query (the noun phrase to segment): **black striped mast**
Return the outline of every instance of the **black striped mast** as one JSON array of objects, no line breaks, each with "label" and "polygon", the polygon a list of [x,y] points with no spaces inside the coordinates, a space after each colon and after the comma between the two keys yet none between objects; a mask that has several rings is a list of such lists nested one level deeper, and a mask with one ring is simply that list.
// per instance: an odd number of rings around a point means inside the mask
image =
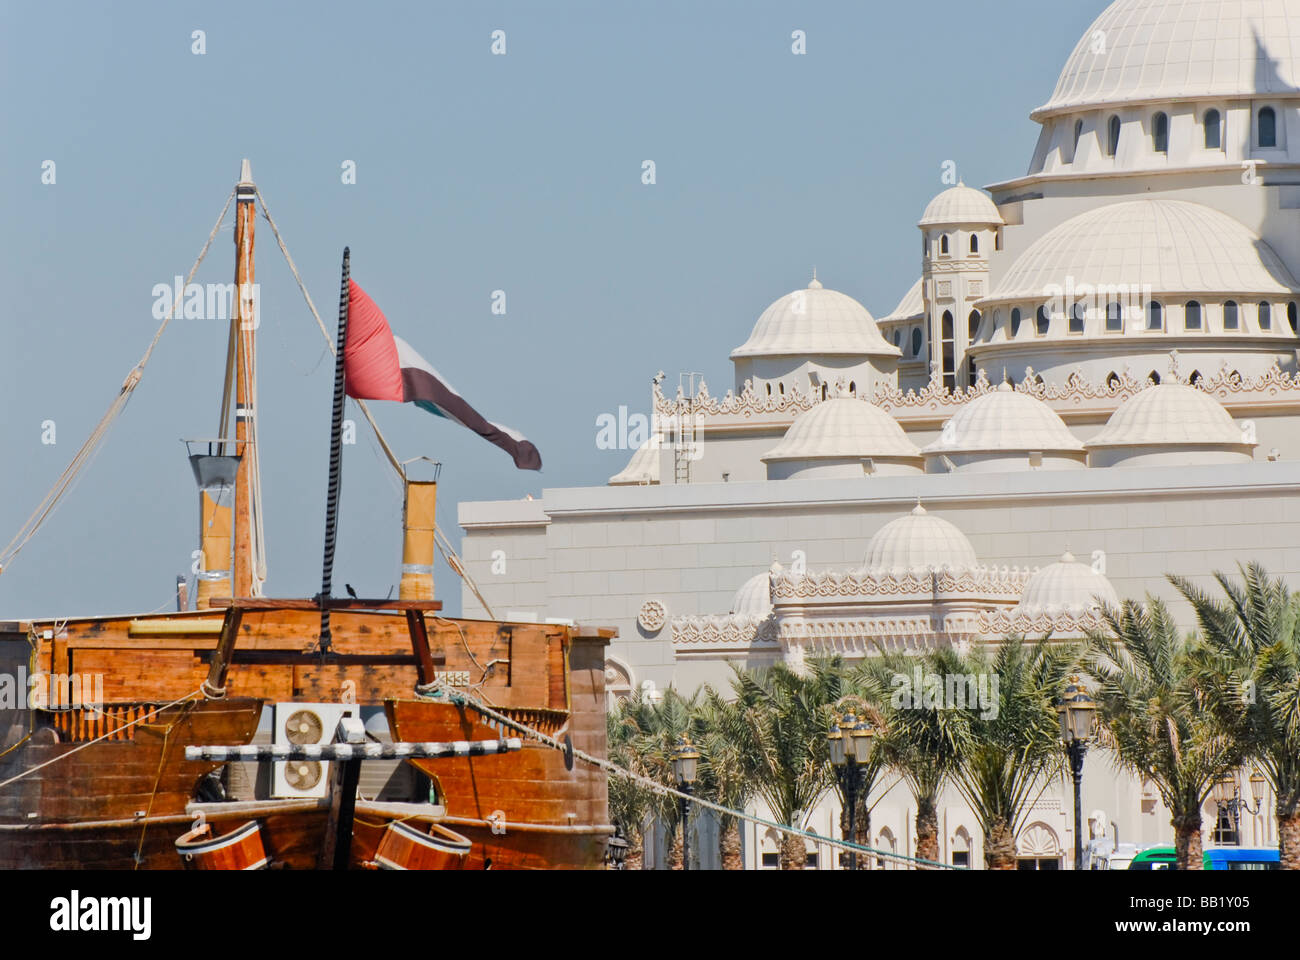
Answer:
[{"label": "black striped mast", "polygon": [[330,452],[321,592],[318,597],[321,613],[321,623],[318,646],[322,655],[329,653],[331,648],[330,606],[333,564],[336,540],[337,512],[341,478],[341,437],[344,409],[345,387],[345,349],[347,333],[350,287],[350,251],[346,246],[343,252],[332,415]]}]

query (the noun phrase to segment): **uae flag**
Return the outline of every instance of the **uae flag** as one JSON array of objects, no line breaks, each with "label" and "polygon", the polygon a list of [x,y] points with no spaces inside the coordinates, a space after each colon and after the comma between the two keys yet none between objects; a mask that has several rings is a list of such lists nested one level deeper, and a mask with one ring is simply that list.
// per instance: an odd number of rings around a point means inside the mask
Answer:
[{"label": "uae flag", "polygon": [[470,429],[507,452],[519,469],[541,470],[541,457],[535,446],[516,431],[485,419],[423,358],[403,340],[393,334],[383,313],[355,281],[350,281],[347,333],[344,354],[346,394],[352,398],[409,402]]}]

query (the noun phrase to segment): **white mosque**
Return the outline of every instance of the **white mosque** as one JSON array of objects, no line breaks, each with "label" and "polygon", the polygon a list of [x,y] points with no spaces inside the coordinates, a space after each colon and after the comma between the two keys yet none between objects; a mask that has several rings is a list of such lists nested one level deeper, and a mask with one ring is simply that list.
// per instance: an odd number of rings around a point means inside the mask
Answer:
[{"label": "white mosque", "polygon": [[[924,208],[919,278],[884,319],[817,279],[768,306],[732,356],[735,386],[718,398],[703,384],[665,396],[660,373],[650,389],[657,432],[605,486],[546,490],[540,500],[460,504],[467,566],[496,614],[518,619],[572,618],[617,625],[606,676],[615,692],[727,685],[731,665],[800,664],[808,657],[992,643],[1010,634],[1077,638],[1098,624],[1099,603],[1150,593],[1165,598],[1190,628],[1192,619],[1164,577],[1172,572],[1200,580],[1252,560],[1300,585],[1300,283],[1300,0],[1116,0],[1081,38],[1047,103],[1030,115],[1042,128],[1026,175],[979,190],[957,183]],[[1103,753],[1091,752],[1084,777],[1085,835],[1139,844],[1173,841],[1168,815],[1153,787],[1116,773]],[[1069,869],[1074,842],[1070,787],[1056,782],[1042,793],[1017,836],[1022,867]],[[983,864],[978,821],[953,790],[940,805],[940,854],[949,864]],[[915,850],[912,797],[888,782],[872,813],[872,843],[910,856]],[[1207,803],[1205,842],[1268,847],[1277,843],[1271,798],[1236,825]],[[748,865],[774,864],[778,837],[750,828],[744,838]],[[824,835],[838,830],[834,797],[808,815],[808,827]],[[466,589],[465,615],[483,612]]]}]

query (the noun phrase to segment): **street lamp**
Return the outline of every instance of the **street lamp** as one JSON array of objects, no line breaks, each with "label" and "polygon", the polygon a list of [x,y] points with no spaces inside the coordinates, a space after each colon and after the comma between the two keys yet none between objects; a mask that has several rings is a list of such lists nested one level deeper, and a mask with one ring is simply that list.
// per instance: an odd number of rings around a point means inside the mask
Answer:
[{"label": "street lamp", "polygon": [[1235,775],[1229,773],[1215,782],[1212,792],[1212,796],[1220,813],[1226,809],[1231,816],[1237,845],[1241,846],[1240,817],[1242,810],[1253,816],[1260,812],[1265,794],[1267,782],[1258,770],[1254,770],[1249,780],[1253,802],[1253,806],[1241,798],[1238,781]]},{"label": "street lamp", "polygon": [[1081,786],[1084,760],[1088,746],[1095,733],[1096,702],[1079,687],[1079,677],[1073,677],[1056,705],[1060,726],[1060,734],[1070,760],[1074,786],[1074,812],[1075,870],[1082,870],[1082,845]]},{"label": "street lamp", "polygon": [[[827,734],[831,762],[835,769],[845,800],[847,815],[847,826],[843,838],[850,843],[856,843],[856,801],[874,732],[870,724],[860,719],[850,712],[845,715]],[[857,850],[849,849],[849,870],[857,870]]]},{"label": "street lamp", "polygon": [[[684,735],[678,737],[672,760],[675,776],[682,793],[689,795],[696,779],[698,762],[700,755],[688,737]],[[687,797],[679,797],[680,818],[682,823],[682,836],[683,870],[689,870],[689,857],[688,804]]]}]

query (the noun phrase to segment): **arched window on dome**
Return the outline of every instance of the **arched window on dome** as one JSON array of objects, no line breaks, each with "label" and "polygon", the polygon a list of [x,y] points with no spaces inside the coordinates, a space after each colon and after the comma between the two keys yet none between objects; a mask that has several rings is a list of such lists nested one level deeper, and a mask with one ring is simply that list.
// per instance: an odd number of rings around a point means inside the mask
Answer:
[{"label": "arched window on dome", "polygon": [[973,343],[977,338],[982,318],[978,310],[972,310],[968,318],[968,342]]},{"label": "arched window on dome", "polygon": [[772,387],[769,382],[766,386],[766,392],[768,396],[772,396]]},{"label": "arched window on dome", "polygon": [[855,397],[857,396],[856,381],[850,381],[849,386],[849,392],[850,396]]},{"label": "arched window on dome", "polygon": [[1011,310],[1010,319],[1010,336],[1013,338],[1018,336],[1022,321],[1022,314],[1020,308],[1015,308]]},{"label": "arched window on dome", "polygon": [[822,400],[827,400],[829,395],[828,388],[828,384],[822,382],[820,389],[820,396]]},{"label": "arched window on dome", "polygon": [[1121,130],[1121,123],[1120,119],[1116,114],[1110,117],[1108,125],[1107,155],[1112,158],[1117,156]]},{"label": "arched window on dome", "polygon": [[1003,247],[1002,238],[1002,232],[1001,228],[997,228],[995,232],[995,251],[1001,251]]},{"label": "arched window on dome", "polygon": [[1192,331],[1198,331],[1202,329],[1202,309],[1200,303],[1196,301],[1190,301],[1186,304],[1185,311],[1185,330]]},{"label": "arched window on dome", "polygon": [[1297,313],[1297,303],[1294,301],[1290,301],[1287,308],[1288,321],[1293,333],[1300,334],[1300,317]]},{"label": "arched window on dome", "polygon": [[896,328],[893,333],[893,343],[896,348],[901,347],[901,341],[902,333],[901,328]]},{"label": "arched window on dome", "polygon": [[1112,301],[1107,304],[1105,330],[1109,333],[1122,333],[1124,328],[1123,319],[1123,311],[1121,303],[1117,301]]},{"label": "arched window on dome", "polygon": [[1276,112],[1272,106],[1265,106],[1258,112],[1258,145],[1262,148],[1275,148],[1277,144],[1277,125]]},{"label": "arched window on dome", "polygon": [[1222,150],[1222,125],[1220,112],[1216,109],[1211,109],[1206,112],[1204,119],[1204,141],[1206,149]]},{"label": "arched window on dome", "polygon": [[1153,385],[1158,385],[1162,382],[1159,373],[1153,370],[1149,374],[1148,379]]},{"label": "arched window on dome", "polygon": [[1047,335],[1050,329],[1050,322],[1051,318],[1046,306],[1038,306],[1036,317],[1036,333],[1040,336]]},{"label": "arched window on dome", "polygon": [[1202,373],[1198,370],[1194,370],[1189,378],[1189,384],[1195,386],[1201,383],[1204,378]]},{"label": "arched window on dome", "polygon": [[955,372],[954,327],[954,319],[951,311],[944,311],[941,322],[941,368],[945,386],[951,389],[956,387]]},{"label": "arched window on dome", "polygon": [[1271,305],[1265,301],[1258,304],[1258,321],[1260,330],[1272,330],[1272,312]]},{"label": "arched window on dome", "polygon": [[928,256],[929,252],[928,238],[923,234],[922,243],[922,247],[923,257]]},{"label": "arched window on dome", "polygon": [[1147,331],[1161,331],[1164,329],[1163,308],[1159,302],[1153,300],[1147,304]]},{"label": "arched window on dome", "polygon": [[1087,313],[1087,306],[1085,301],[1077,301],[1071,309],[1068,330],[1070,334],[1083,334],[1085,330],[1086,317]]},{"label": "arched window on dome", "polygon": [[968,386],[972,387],[976,386],[978,379],[978,371],[975,359],[971,357],[968,361]]},{"label": "arched window on dome", "polygon": [[1073,133],[1073,140],[1071,158],[1072,162],[1077,159],[1078,150],[1082,135],[1084,124],[1082,118],[1075,122]]},{"label": "arched window on dome", "polygon": [[779,394],[784,397],[784,385],[781,381],[778,385]]},{"label": "arched window on dome", "polygon": [[1238,330],[1240,327],[1239,312],[1239,308],[1237,303],[1233,301],[1227,301],[1224,306],[1224,330]]},{"label": "arched window on dome", "polygon": [[1106,377],[1106,384],[1108,389],[1112,392],[1116,391],[1119,387],[1121,383],[1119,375],[1113,371]]},{"label": "arched window on dome", "polygon": [[970,238],[970,253],[973,255],[979,253],[979,242],[978,235],[972,234]]},{"label": "arched window on dome", "polygon": [[1159,112],[1154,115],[1152,122],[1152,141],[1153,149],[1156,153],[1167,154],[1169,142],[1169,119],[1167,113]]},{"label": "arched window on dome", "polygon": [[913,329],[911,340],[911,352],[913,356],[920,356],[923,343],[923,334],[920,326]]},{"label": "arched window on dome", "polygon": [[940,244],[940,255],[948,255],[950,251],[949,242],[949,238],[947,234],[941,235]]}]

